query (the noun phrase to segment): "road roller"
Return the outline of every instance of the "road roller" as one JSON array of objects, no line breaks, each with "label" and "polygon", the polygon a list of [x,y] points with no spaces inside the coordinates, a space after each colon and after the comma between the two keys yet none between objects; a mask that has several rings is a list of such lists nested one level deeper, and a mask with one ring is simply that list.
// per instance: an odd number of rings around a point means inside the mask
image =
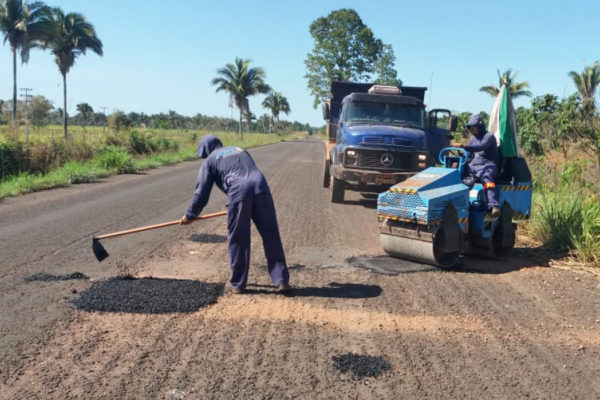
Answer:
[{"label": "road roller", "polygon": [[477,183],[471,188],[462,183],[462,172],[468,160],[467,150],[455,147],[441,149],[439,156],[440,166],[428,168],[378,195],[377,212],[380,229],[380,238],[383,249],[391,256],[435,265],[446,268],[455,264],[462,255],[473,255],[496,259],[502,259],[509,256],[514,247],[515,241],[516,222],[529,219],[531,210],[532,180],[525,159],[518,157],[502,159],[499,176],[495,180],[501,212],[501,216],[493,218],[487,210],[483,183]]}]

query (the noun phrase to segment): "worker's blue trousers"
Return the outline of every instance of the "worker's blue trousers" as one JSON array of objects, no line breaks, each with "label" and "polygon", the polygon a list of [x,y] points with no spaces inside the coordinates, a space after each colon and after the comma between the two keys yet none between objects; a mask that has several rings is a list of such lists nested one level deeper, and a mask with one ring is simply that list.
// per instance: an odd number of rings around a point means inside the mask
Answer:
[{"label": "worker's blue trousers", "polygon": [[269,193],[263,193],[243,199],[242,201],[227,205],[227,216],[229,252],[231,273],[230,284],[236,288],[245,288],[247,282],[250,258],[251,232],[251,220],[253,221],[263,240],[263,246],[267,262],[267,266],[273,285],[288,284],[289,274],[279,232],[273,200]]},{"label": "worker's blue trousers", "polygon": [[463,183],[471,188],[477,180],[483,184],[487,202],[487,208],[490,209],[493,207],[499,207],[495,185],[495,177],[498,172],[496,165],[490,162],[489,164],[470,165],[470,164],[465,165],[465,170],[463,176]]}]

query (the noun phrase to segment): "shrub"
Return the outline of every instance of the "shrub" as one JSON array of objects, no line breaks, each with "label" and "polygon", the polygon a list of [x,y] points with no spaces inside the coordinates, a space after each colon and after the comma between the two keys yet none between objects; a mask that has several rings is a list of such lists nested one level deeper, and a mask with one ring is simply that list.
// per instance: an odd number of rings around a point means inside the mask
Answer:
[{"label": "shrub", "polygon": [[179,144],[176,140],[170,139],[163,137],[154,137],[150,140],[153,151],[159,151],[176,150],[179,148]]},{"label": "shrub", "polygon": [[0,180],[1,180],[9,176],[18,174],[22,170],[23,158],[23,148],[21,142],[12,141],[7,142],[0,142]]},{"label": "shrub", "polygon": [[581,233],[572,237],[572,241],[576,250],[576,254],[579,259],[585,263],[600,264],[600,206],[597,202],[589,201],[583,206]]},{"label": "shrub", "polygon": [[108,146],[101,151],[96,157],[96,163],[103,168],[110,170],[114,170],[118,173],[131,173],[135,172],[133,158],[129,155],[125,149],[113,146]]},{"label": "shrub", "polygon": [[132,152],[139,154],[143,154],[152,152],[154,150],[151,147],[149,138],[146,134],[138,132],[134,130],[129,132],[128,140],[128,144]]},{"label": "shrub", "polygon": [[71,184],[86,183],[90,183],[95,181],[99,178],[101,174],[94,166],[89,163],[83,163],[71,161],[64,164],[57,172],[58,173],[63,175]]},{"label": "shrub", "polygon": [[541,194],[536,197],[538,204],[536,204],[537,211],[533,211],[537,214],[535,230],[546,247],[552,251],[565,252],[575,248],[574,238],[580,237],[582,232],[583,212],[583,202],[580,196],[571,196],[564,193],[557,192]]},{"label": "shrub", "polygon": [[68,157],[68,152],[64,143],[65,142],[56,142],[52,143],[40,143],[32,145],[27,151],[28,160],[29,162],[26,168],[27,171],[31,173],[46,173],[55,168],[59,167]]},{"label": "shrub", "polygon": [[112,131],[106,135],[105,140],[105,144],[108,146],[116,146],[120,147],[128,145],[128,138],[127,138],[121,133],[113,131]]},{"label": "shrub", "polygon": [[132,151],[137,154],[145,154],[178,149],[178,141],[161,136],[156,136],[150,132],[142,133],[134,130],[129,133],[129,146]]}]

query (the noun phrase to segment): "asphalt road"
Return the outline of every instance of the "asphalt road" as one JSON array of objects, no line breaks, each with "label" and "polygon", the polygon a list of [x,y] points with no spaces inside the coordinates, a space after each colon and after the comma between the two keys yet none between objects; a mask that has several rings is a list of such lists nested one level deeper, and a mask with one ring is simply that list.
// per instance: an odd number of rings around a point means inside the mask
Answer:
[{"label": "asphalt road", "polygon": [[[467,258],[450,271],[385,257],[379,245],[373,196],[350,192],[344,205],[329,202],[330,192],[321,186],[324,145],[315,138],[251,149],[251,154],[268,179],[274,197],[294,290],[290,296],[275,295],[269,281],[259,235],[253,230],[252,262],[248,295],[220,295],[215,303],[191,311],[175,300],[182,290],[197,290],[225,282],[228,275],[225,217],[217,218],[182,227],[177,226],[101,241],[110,255],[103,263],[96,262],[91,247],[93,235],[179,219],[189,204],[201,160],[139,174],[112,177],[101,182],[36,193],[0,201],[0,398],[391,398],[600,398],[600,283],[597,275],[578,270],[567,270],[538,265],[535,249],[519,249],[507,263]],[[384,359],[391,367],[380,376],[360,379],[335,368],[334,358],[350,353]],[[80,308],[75,304],[96,287],[104,296],[122,296],[136,306],[103,313]],[[225,197],[215,189],[205,214],[224,209]],[[139,279],[109,280],[126,274]]]}]

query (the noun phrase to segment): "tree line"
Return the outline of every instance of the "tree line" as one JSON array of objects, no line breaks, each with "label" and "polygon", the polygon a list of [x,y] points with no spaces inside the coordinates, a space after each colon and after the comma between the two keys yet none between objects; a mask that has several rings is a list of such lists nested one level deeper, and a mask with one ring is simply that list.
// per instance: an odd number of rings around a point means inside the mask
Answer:
[{"label": "tree line", "polygon": [[55,62],[63,79],[63,129],[64,137],[67,138],[67,74],[75,63],[75,59],[89,50],[101,56],[103,52],[103,46],[93,26],[82,14],[74,12],[66,13],[59,7],[50,7],[42,2],[36,2],[28,4],[23,0],[1,0],[0,5],[0,31],[4,32],[4,41],[9,43],[13,58],[13,91],[11,120],[15,123],[17,116],[17,52],[20,52],[20,57],[23,64],[28,62],[30,49],[39,48],[50,51],[54,56]]},{"label": "tree line", "polygon": [[[68,124],[84,127],[107,127],[117,130],[134,128],[163,129],[189,129],[223,131],[238,131],[238,120],[231,118],[204,115],[199,113],[193,116],[185,116],[171,110],[166,113],[147,114],[143,112],[125,112],[117,110],[108,115],[94,110],[88,103],[80,103],[76,105],[77,113],[72,116],[68,116]],[[63,121],[63,108],[55,109],[50,101],[43,96],[33,96],[28,106],[28,119],[35,130],[48,125],[60,125]],[[276,128],[278,132],[306,131],[317,130],[308,124],[295,121],[279,120],[278,112],[275,116],[264,113],[258,118],[252,117],[246,131],[272,133]],[[0,115],[0,125],[9,122],[12,105],[12,100],[0,101],[0,110],[5,110]],[[17,101],[17,119],[23,119],[26,112],[26,106],[24,101]],[[273,96],[274,101],[280,101],[278,96]],[[268,96],[264,102],[271,101]]]},{"label": "tree line", "polygon": [[[577,91],[565,99],[559,99],[557,95],[549,94],[534,97],[529,88],[529,82],[517,82],[516,78],[518,74],[509,69],[502,73],[498,70],[498,86],[490,85],[481,87],[480,91],[487,93],[494,97],[498,95],[501,85],[506,84],[510,93],[513,98],[524,96],[533,98],[530,107],[519,107],[515,111],[521,147],[530,154],[541,155],[548,151],[560,150],[567,159],[567,152],[574,143],[600,165],[600,116],[598,116],[595,97],[600,83],[600,65],[597,61],[589,65],[585,65],[581,72],[569,71],[568,75],[572,80]],[[469,113],[462,113],[461,118],[466,119]]]}]

